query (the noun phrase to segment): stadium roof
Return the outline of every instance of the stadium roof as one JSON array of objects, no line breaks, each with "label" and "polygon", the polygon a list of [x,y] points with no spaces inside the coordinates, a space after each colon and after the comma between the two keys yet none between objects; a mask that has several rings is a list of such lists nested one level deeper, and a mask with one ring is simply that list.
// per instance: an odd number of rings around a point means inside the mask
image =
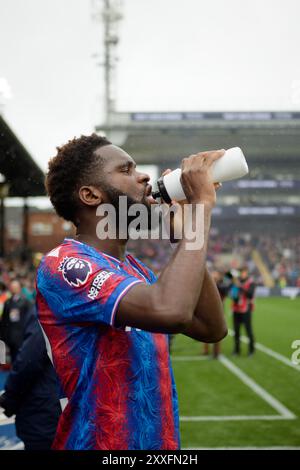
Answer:
[{"label": "stadium roof", "polygon": [[42,171],[5,121],[0,114],[0,172],[4,177],[9,186],[9,190],[8,197],[45,196],[44,181],[44,173]]},{"label": "stadium roof", "polygon": [[251,161],[276,160],[282,164],[284,160],[292,160],[295,164],[300,157],[300,112],[141,112],[134,113],[114,113],[110,116],[108,124],[96,127],[96,131],[104,131],[115,144],[120,146],[133,155],[139,163],[158,163],[178,160],[185,156],[200,150],[218,148],[228,148],[236,146],[240,146]]}]

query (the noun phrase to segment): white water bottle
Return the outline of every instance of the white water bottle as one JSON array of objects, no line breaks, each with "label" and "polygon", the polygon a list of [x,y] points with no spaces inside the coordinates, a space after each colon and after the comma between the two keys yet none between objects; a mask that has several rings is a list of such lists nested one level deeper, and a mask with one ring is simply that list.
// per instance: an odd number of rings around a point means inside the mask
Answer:
[{"label": "white water bottle", "polygon": [[[213,164],[212,169],[213,182],[223,182],[244,177],[248,172],[248,166],[244,155],[242,151],[239,147],[233,147],[235,148],[228,149],[222,157]],[[153,192],[152,195],[154,199],[160,198],[169,204],[173,200],[180,201],[186,199],[186,196],[181,185],[180,177],[182,169],[178,168],[168,174],[159,178],[157,182],[158,190]]]}]

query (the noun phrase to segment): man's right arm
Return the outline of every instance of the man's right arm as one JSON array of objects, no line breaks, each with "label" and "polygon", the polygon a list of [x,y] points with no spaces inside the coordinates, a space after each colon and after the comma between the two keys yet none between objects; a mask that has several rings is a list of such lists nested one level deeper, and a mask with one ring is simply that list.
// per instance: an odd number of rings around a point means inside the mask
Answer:
[{"label": "man's right arm", "polygon": [[[156,283],[150,286],[143,284],[138,284],[132,287],[120,302],[115,323],[116,326],[129,326],[138,328],[149,331],[157,332],[176,333],[183,332],[187,325],[192,319],[194,310],[199,297],[199,286],[202,277],[206,259],[206,242],[201,250],[194,251],[186,249],[187,240],[183,238],[180,242],[175,252]],[[211,208],[205,207],[206,221],[210,219]]]},{"label": "man's right arm", "polygon": [[[182,182],[189,204],[204,204],[204,242],[202,247],[192,250],[187,249],[188,237],[186,231],[183,239],[179,242],[175,252],[156,283],[150,286],[141,284],[132,287],[120,302],[114,326],[129,326],[153,332],[179,333],[185,331],[187,326],[191,323],[198,300],[203,280],[206,263],[207,247],[210,226],[211,212],[215,202],[215,190],[211,176],[211,167],[214,162],[223,155],[224,151],[215,151],[194,155],[182,161]],[[191,223],[195,224],[195,212]]]}]

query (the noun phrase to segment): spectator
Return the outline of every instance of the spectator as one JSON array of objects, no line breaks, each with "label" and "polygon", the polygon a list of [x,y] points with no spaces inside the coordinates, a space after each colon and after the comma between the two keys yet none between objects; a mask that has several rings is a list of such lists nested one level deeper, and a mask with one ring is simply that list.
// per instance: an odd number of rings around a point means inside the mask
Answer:
[{"label": "spectator", "polygon": [[249,345],[248,356],[253,355],[255,350],[254,343],[254,339],[252,327],[252,314],[254,305],[253,298],[254,300],[255,285],[252,279],[249,275],[248,268],[246,267],[242,267],[239,278],[233,280],[233,285],[230,292],[230,297],[233,299],[232,306],[234,329],[234,355],[240,355],[240,328],[241,324],[244,324],[249,340]]},{"label": "spectator", "polygon": [[[4,305],[6,301],[9,298],[5,283],[0,281],[0,320],[1,322],[2,312],[3,314]],[[1,331],[0,334],[1,336]]]},{"label": "spectator", "polygon": [[11,296],[4,304],[3,312],[1,322],[2,338],[9,348],[11,357],[11,362],[13,362],[22,343],[24,332],[24,325],[26,321],[28,312],[30,308],[30,303],[25,299],[21,293],[21,283],[17,280],[12,280],[9,285],[9,289]]},{"label": "spectator", "polygon": [[[212,275],[213,278],[216,283],[219,293],[223,303],[224,303],[230,289],[232,282],[232,277],[229,272],[224,275],[222,272],[218,271],[214,271],[213,270]],[[212,345],[213,351],[213,358],[217,359],[219,356],[221,352],[221,342],[217,342],[219,343],[215,343]],[[207,343],[203,343],[203,354],[208,356],[209,352],[209,346],[211,346]]]},{"label": "spectator", "polygon": [[34,280],[30,278],[26,277],[23,279],[22,280],[22,293],[27,300],[32,303],[34,303],[36,298],[36,293],[34,285]]}]

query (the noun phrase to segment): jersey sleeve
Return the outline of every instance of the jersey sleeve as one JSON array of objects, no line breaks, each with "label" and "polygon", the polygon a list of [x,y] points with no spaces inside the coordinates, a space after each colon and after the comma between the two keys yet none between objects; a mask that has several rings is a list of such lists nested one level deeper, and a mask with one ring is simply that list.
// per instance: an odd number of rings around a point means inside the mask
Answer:
[{"label": "jersey sleeve", "polygon": [[150,284],[153,284],[157,282],[158,278],[158,276],[143,262],[138,258],[133,258],[133,256],[130,256],[131,260],[137,265],[142,275],[145,276],[148,280]]},{"label": "jersey sleeve", "polygon": [[67,257],[58,263],[53,262],[40,267],[37,276],[37,289],[53,312],[58,322],[65,323],[75,323],[79,322],[98,323],[104,323],[115,327],[116,311],[121,300],[126,294],[130,288],[139,283],[144,282],[135,277],[119,271],[111,266],[94,259],[90,259],[86,256],[81,258],[73,257]]}]

